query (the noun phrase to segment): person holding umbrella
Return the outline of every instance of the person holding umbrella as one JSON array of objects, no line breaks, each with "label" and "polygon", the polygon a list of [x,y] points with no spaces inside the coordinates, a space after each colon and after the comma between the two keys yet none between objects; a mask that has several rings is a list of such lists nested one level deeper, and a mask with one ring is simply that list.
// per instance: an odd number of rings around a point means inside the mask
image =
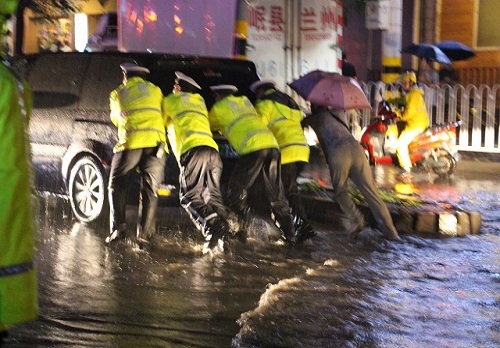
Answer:
[{"label": "person holding umbrella", "polygon": [[426,99],[430,103],[432,110],[432,115],[435,116],[437,107],[437,99],[438,97],[437,88],[439,88],[439,74],[436,69],[435,69],[431,60],[426,58],[422,58],[420,68],[418,74],[418,81],[426,85],[425,90]]},{"label": "person holding umbrella", "polygon": [[[435,46],[442,50],[449,58],[452,61],[459,61],[466,60],[475,56],[475,52],[468,46],[460,42],[456,41],[443,41],[435,44]],[[459,79],[457,73],[453,68],[452,64],[448,64],[441,68],[439,72],[440,84],[442,85],[447,84],[452,86],[459,83]]]},{"label": "person holding umbrella", "polygon": [[[289,84],[291,88],[305,99],[311,101],[311,114],[307,116],[304,123],[311,126],[315,132],[327,161],[330,173],[334,199],[339,205],[345,217],[344,224],[350,239],[356,240],[359,234],[365,226],[365,219],[350,195],[348,183],[349,179],[356,185],[365,199],[380,229],[385,237],[390,240],[400,240],[388,208],[380,197],[369,163],[359,142],[355,139],[346,123],[346,109],[355,108],[371,108],[366,96],[355,80],[337,74],[318,71],[314,71]],[[341,100],[332,97],[342,95]],[[321,88],[323,92],[316,92]]]},{"label": "person holding umbrella", "polygon": [[426,58],[422,58],[420,67],[419,71],[418,80],[428,86],[428,87],[435,88],[439,86],[439,74],[436,69],[434,69],[432,61]]},{"label": "person holding umbrella", "polygon": [[237,87],[230,85],[216,85],[210,87],[214,95],[215,102],[209,112],[209,118],[212,130],[220,131],[234,148],[238,154],[239,158],[229,180],[227,196],[228,206],[237,214],[241,221],[247,220],[249,212],[248,191],[254,184],[258,177],[262,178],[266,198],[270,204],[270,208],[274,222],[279,229],[285,242],[289,244],[296,244],[296,234],[290,207],[284,193],[281,177],[281,167],[279,146],[273,134],[261,120],[250,100],[245,96],[236,96]]},{"label": "person holding umbrella", "polygon": [[344,224],[350,239],[355,240],[366,224],[364,217],[353,200],[349,192],[348,179],[352,180],[365,199],[383,235],[390,240],[400,240],[388,208],[380,197],[369,163],[360,144],[351,133],[346,124],[345,111],[315,104],[311,104],[311,113],[306,119],[306,124],[311,126],[315,132],[327,161],[330,173],[334,199],[339,205],[345,218]]}]

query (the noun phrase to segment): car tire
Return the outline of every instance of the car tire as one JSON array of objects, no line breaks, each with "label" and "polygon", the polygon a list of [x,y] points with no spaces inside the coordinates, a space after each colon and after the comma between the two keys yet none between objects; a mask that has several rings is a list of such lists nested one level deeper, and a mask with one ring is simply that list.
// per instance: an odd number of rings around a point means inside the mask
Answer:
[{"label": "car tire", "polygon": [[68,182],[69,194],[69,198],[74,215],[80,222],[87,223],[92,223],[102,221],[107,215],[106,213],[108,208],[107,197],[107,190],[105,177],[103,168],[93,157],[85,156],[76,161],[71,167]]}]

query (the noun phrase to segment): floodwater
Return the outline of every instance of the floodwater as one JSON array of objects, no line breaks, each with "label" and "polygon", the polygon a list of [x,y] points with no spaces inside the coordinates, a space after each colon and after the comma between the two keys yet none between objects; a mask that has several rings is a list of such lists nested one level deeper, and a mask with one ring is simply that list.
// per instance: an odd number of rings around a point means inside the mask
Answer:
[{"label": "floodwater", "polygon": [[[40,318],[35,322],[14,328],[5,347],[320,347],[500,347],[500,172],[498,163],[491,165],[480,162],[463,162],[453,179],[442,183],[429,176],[420,177],[413,188],[423,199],[437,203],[449,202],[464,209],[481,212],[483,216],[481,234],[442,239],[405,233],[402,243],[384,241],[374,230],[367,230],[362,242],[350,243],[339,224],[315,224],[318,236],[300,247],[288,247],[278,242],[276,232],[267,224],[255,219],[248,242],[233,241],[230,254],[202,255],[202,238],[193,228],[184,213],[177,208],[161,208],[160,213],[160,229],[155,247],[148,251],[141,250],[126,241],[109,247],[104,242],[106,231],[102,228],[90,228],[72,221],[69,207],[63,202],[44,201],[41,205],[40,232],[37,255],[40,289]],[[131,207],[129,218],[133,224],[135,217]]]}]

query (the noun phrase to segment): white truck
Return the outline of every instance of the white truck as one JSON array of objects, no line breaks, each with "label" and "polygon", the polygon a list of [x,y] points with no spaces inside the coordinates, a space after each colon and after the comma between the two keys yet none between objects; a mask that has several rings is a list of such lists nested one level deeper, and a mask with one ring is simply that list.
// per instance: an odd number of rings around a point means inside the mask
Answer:
[{"label": "white truck", "polygon": [[[123,51],[140,51],[163,52],[225,58],[233,57],[235,39],[235,23],[242,20],[248,23],[246,37],[247,45],[246,58],[255,62],[260,77],[264,79],[273,79],[281,89],[285,90],[287,84],[295,78],[312,70],[340,71],[342,30],[342,8],[340,0],[310,0],[306,1],[286,0],[189,0],[169,2],[162,0],[118,0],[118,50]],[[246,6],[244,13],[246,18],[237,18],[242,12],[238,6]]]}]

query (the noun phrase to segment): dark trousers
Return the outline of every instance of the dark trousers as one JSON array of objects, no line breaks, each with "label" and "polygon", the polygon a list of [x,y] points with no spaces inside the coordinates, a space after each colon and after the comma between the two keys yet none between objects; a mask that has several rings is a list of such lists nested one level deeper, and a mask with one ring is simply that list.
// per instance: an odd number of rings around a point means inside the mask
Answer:
[{"label": "dark trousers", "polygon": [[297,178],[300,174],[305,166],[305,162],[290,162],[292,163],[282,164],[281,169],[281,176],[284,189],[284,193],[288,201],[294,215],[299,215],[302,219],[306,219],[306,216],[298,190]]},{"label": "dark trousers", "polygon": [[211,147],[207,146],[200,146],[189,150],[180,157],[180,202],[198,229],[206,236],[207,232],[206,228],[211,226],[212,222],[221,221],[217,218],[227,219],[228,211],[224,204],[220,188],[220,180],[222,173],[223,165],[218,151]]},{"label": "dark trousers", "polygon": [[389,211],[385,203],[380,197],[371,169],[362,148],[359,144],[345,144],[341,146],[334,146],[323,149],[326,156],[330,171],[334,197],[347,218],[354,222],[360,221],[362,215],[352,198],[348,190],[348,181],[350,178],[357,187],[365,199],[379,227],[384,232],[389,231],[396,231]]},{"label": "dark trousers", "polygon": [[268,202],[277,222],[286,230],[285,233],[293,234],[293,224],[289,206],[285,196],[281,178],[280,149],[263,149],[240,157],[233,171],[229,181],[227,198],[229,207],[240,215],[248,208],[248,191],[259,177],[263,180],[258,183],[262,182],[264,192]]},{"label": "dark trousers", "polygon": [[163,179],[166,159],[166,153],[162,148],[158,147],[140,149],[126,150],[121,152],[115,153],[112,160],[110,178],[108,188],[110,207],[110,223],[111,233],[116,229],[120,228],[126,224],[126,208],[127,190],[130,174],[138,167],[141,178],[138,213],[138,223],[136,237],[148,240],[156,231],[156,214],[158,201],[157,190]]}]

